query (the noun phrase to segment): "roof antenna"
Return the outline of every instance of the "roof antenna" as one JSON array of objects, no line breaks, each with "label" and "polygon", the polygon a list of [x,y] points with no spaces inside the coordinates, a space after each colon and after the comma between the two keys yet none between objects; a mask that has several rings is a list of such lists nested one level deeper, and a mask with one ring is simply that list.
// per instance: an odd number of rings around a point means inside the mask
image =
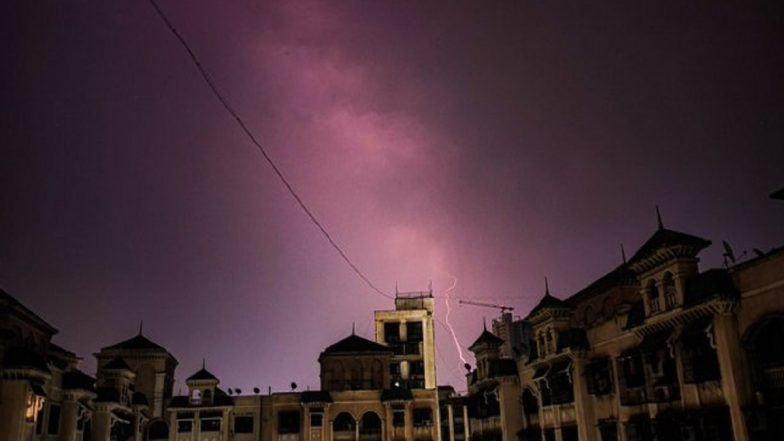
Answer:
[{"label": "roof antenna", "polygon": [[622,243],[620,244],[620,248],[622,256],[622,260],[624,265],[627,263],[627,259],[625,253],[624,247]]},{"label": "roof antenna", "polygon": [[548,278],[545,275],[545,295],[550,295],[549,288]]},{"label": "roof antenna", "polygon": [[664,228],[661,216],[660,210],[658,205],[656,205],[656,212],[657,216],[658,228],[659,230],[663,230]]},{"label": "roof antenna", "polygon": [[143,331],[143,320],[140,320],[138,335],[141,336]]}]

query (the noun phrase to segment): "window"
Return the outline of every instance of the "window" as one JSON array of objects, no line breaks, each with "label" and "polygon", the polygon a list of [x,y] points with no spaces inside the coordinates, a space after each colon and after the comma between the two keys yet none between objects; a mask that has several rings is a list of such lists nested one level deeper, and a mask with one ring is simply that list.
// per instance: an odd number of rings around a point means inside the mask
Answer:
[{"label": "window", "polygon": [[59,405],[50,404],[49,409],[49,415],[47,427],[47,433],[50,435],[55,435],[59,434],[60,422],[60,416],[61,410]]},{"label": "window", "polygon": [[193,421],[191,420],[178,420],[177,423],[177,432],[180,433],[191,433],[192,431],[193,425]]},{"label": "window", "polygon": [[554,352],[553,341],[553,334],[551,329],[546,330],[546,347],[547,353],[552,353]]},{"label": "window", "polygon": [[599,429],[601,441],[618,441],[617,424],[615,421],[605,421],[599,423]]},{"label": "window", "polygon": [[658,289],[654,280],[649,280],[647,287],[647,291],[649,306],[649,310],[651,314],[659,313],[659,294]]},{"label": "window", "polygon": [[576,425],[570,425],[568,426],[562,426],[561,431],[562,441],[578,441],[578,433]]},{"label": "window", "polygon": [[361,417],[360,424],[360,434],[371,435],[380,434],[381,430],[381,419],[376,413],[372,412],[367,412]]},{"label": "window", "polygon": [[666,308],[669,310],[676,306],[676,294],[675,283],[672,274],[668,272],[664,274],[663,281],[663,285],[664,293]]},{"label": "window", "polygon": [[235,416],[234,421],[234,433],[254,433],[254,416]]},{"label": "window", "polygon": [[44,409],[43,405],[38,411],[36,417],[36,429],[35,434],[40,435],[43,431]]},{"label": "window", "polygon": [[523,410],[524,416],[537,415],[539,410],[538,407],[538,403],[537,399],[534,395],[530,389],[526,388],[523,393],[521,399]]},{"label": "window", "polygon": [[310,426],[315,428],[316,427],[322,427],[323,423],[323,414],[324,413],[311,411],[310,416]]},{"label": "window", "polygon": [[165,440],[169,440],[169,428],[167,423],[163,420],[159,420],[151,423],[148,429],[147,436],[148,439],[153,440],[160,439]]},{"label": "window", "polygon": [[683,365],[684,383],[688,384],[719,380],[721,377],[719,364],[716,352],[711,346],[705,330],[707,326],[704,321],[691,326],[683,333],[682,341],[683,345],[682,357]]},{"label": "window", "polygon": [[190,396],[191,404],[197,405],[201,404],[202,399],[201,392],[201,391],[197,389],[193,389]]},{"label": "window", "polygon": [[221,423],[221,419],[215,418],[211,418],[207,419],[200,419],[200,428],[201,432],[211,432],[220,431]]},{"label": "window", "polygon": [[202,403],[206,405],[211,405],[212,403],[212,394],[210,390],[205,390],[202,394]]},{"label": "window", "polygon": [[430,427],[432,424],[432,409],[428,408],[420,408],[418,409],[414,409],[413,413],[414,427]]},{"label": "window", "polygon": [[406,322],[407,338],[407,342],[423,342],[423,328],[421,322]]},{"label": "window", "polygon": [[424,362],[422,361],[412,361],[410,364],[410,374],[415,375],[424,375]]},{"label": "window", "polygon": [[300,411],[282,411],[278,413],[278,434],[294,434],[300,432]]},{"label": "window", "polygon": [[394,344],[399,342],[400,338],[400,324],[396,322],[384,322],[384,338],[386,343],[390,344]]},{"label": "window", "polygon": [[599,396],[609,394],[612,392],[612,373],[610,360],[606,358],[600,359],[591,360],[587,368],[587,376],[589,393]]},{"label": "window", "polygon": [[352,415],[346,412],[342,412],[333,420],[333,432],[354,432],[356,427],[356,423]]},{"label": "window", "polygon": [[393,411],[393,427],[404,427],[405,425],[405,410],[401,408],[394,408]]}]

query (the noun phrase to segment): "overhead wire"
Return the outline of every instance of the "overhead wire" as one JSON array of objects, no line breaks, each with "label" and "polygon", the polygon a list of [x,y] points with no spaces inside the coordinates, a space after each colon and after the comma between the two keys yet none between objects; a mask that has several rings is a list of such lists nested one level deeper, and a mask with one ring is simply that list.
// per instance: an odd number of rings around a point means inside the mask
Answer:
[{"label": "overhead wire", "polygon": [[353,262],[342,248],[331,235],[295,190],[273,159],[223,95],[185,39],[179,32],[154,0],[150,0],[150,4],[170,31],[177,39],[186,51],[200,74],[212,92],[230,115],[234,118],[241,129],[258,150],[287,190],[310,220],[319,230],[329,243],[337,252],[344,262],[376,293],[391,300],[395,298],[377,287]]}]

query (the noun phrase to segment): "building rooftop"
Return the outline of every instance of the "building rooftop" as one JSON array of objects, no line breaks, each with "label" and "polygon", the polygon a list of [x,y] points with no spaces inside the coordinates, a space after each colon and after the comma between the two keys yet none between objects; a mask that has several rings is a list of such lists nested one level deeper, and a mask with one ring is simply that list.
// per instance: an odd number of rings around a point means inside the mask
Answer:
[{"label": "building rooftop", "polygon": [[501,346],[504,342],[504,340],[495,335],[490,332],[485,328],[478,338],[470,345],[468,349],[472,351],[477,347],[482,345],[486,345],[492,347],[497,347]]},{"label": "building rooftop", "polygon": [[186,379],[186,381],[197,380],[218,380],[218,378],[210,372],[203,367],[198,371]]},{"label": "building rooftop", "polygon": [[153,342],[140,333],[132,338],[123,341],[110,346],[105,347],[101,350],[124,349],[139,349],[159,351],[166,352],[166,349],[156,343]]},{"label": "building rooftop", "polygon": [[323,352],[325,354],[344,353],[361,352],[392,352],[392,349],[386,346],[353,334],[327,347]]}]

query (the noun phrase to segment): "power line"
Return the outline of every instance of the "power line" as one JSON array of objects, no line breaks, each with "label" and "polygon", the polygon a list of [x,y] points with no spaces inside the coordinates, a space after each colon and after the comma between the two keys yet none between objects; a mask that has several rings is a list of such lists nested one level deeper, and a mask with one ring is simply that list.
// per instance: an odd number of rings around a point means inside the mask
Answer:
[{"label": "power line", "polygon": [[237,113],[222,94],[182,35],[180,34],[154,0],[149,1],[161,19],[187,52],[199,72],[213,93],[227,111],[235,120],[245,134],[257,148],[296,202],[340,256],[357,275],[375,292],[389,299],[395,298],[382,291],[371,282],[367,276],[352,262],[344,251],[307,206],[286,178],[265,149],[259,142]]}]

